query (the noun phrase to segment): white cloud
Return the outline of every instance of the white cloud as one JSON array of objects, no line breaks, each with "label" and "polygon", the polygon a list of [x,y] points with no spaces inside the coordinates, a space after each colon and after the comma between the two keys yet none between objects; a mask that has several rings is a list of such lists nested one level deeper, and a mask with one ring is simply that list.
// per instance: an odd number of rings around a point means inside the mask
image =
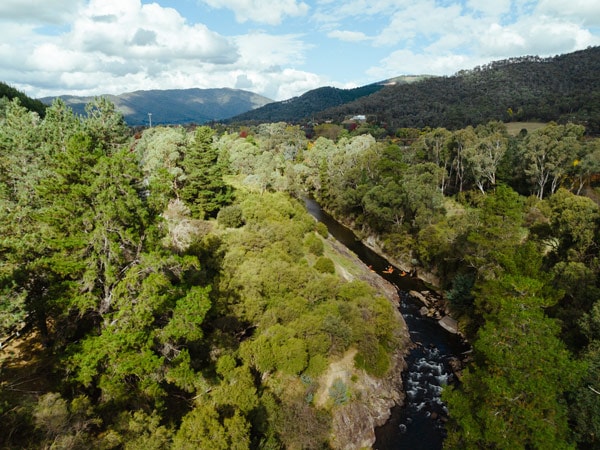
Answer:
[{"label": "white cloud", "polygon": [[8,23],[11,36],[0,39],[0,80],[18,80],[17,87],[36,97],[69,93],[76,95],[116,94],[141,89],[235,87],[247,89],[277,100],[299,95],[322,84],[322,78],[299,68],[305,61],[307,52],[311,47],[303,42],[302,36],[293,34],[275,35],[259,32],[232,37],[221,36],[202,24],[191,24],[174,9],[162,7],[155,3],[141,5],[140,0],[91,0],[86,7],[81,9],[68,30],[57,36],[37,35],[33,26],[18,26]]},{"label": "white cloud", "polygon": [[463,9],[458,2],[440,4],[431,0],[398,9],[391,17],[389,23],[375,40],[376,45],[397,47],[388,56],[381,59],[379,66],[370,68],[366,73],[377,78],[387,78],[402,74],[428,74],[447,75],[495,60],[516,56],[529,55],[549,56],[573,51],[600,43],[599,38],[583,26],[583,20],[573,20],[579,8],[597,15],[600,8],[593,8],[591,1],[574,0],[573,6],[568,6],[559,11],[559,6],[565,6],[562,0],[541,0],[537,7],[531,2],[468,0]]},{"label": "white cloud", "polygon": [[[83,52],[96,52],[108,56],[119,56],[124,58],[157,59],[164,62],[179,59],[193,59],[203,63],[209,62],[219,64],[230,63],[237,59],[236,47],[227,39],[210,30],[203,24],[190,25],[174,9],[161,7],[157,4],[140,5],[139,0],[92,0],[89,6],[73,25],[73,31],[65,38]],[[140,31],[147,37],[144,45],[139,45]],[[152,42],[146,40],[151,34]]]},{"label": "white cloud", "polygon": [[574,23],[566,22],[560,18],[553,18],[546,16],[531,16],[507,26],[493,25],[483,33],[479,42],[479,55],[498,58],[520,55],[533,55],[546,56],[569,52],[599,43],[598,38],[593,36],[588,30]]},{"label": "white cloud", "polygon": [[331,38],[336,39],[343,41],[350,42],[356,42],[365,41],[370,39],[366,34],[362,32],[342,30],[335,30],[328,33],[327,36]]},{"label": "white cloud", "polygon": [[[222,75],[228,77],[232,77],[235,82],[230,85],[240,88],[249,90],[260,94],[275,100],[283,100],[298,96],[308,91],[324,85],[324,80],[315,74],[295,69],[287,68],[282,70],[280,69],[270,71],[248,70],[229,72]],[[239,81],[243,82],[243,86],[236,85]]]},{"label": "white cloud", "polygon": [[235,37],[235,41],[240,53],[240,58],[238,66],[245,68],[260,67],[269,67],[289,65],[299,65],[304,63],[306,57],[306,53],[311,47],[304,43],[300,35],[271,35],[260,31]]},{"label": "white cloud", "polygon": [[476,64],[467,56],[456,54],[439,55],[433,54],[416,54],[409,50],[400,50],[392,52],[388,57],[384,58],[378,66],[370,68],[367,73],[377,79],[381,80],[401,75],[418,75],[422,74],[437,75],[445,75],[455,73],[459,70]]},{"label": "white cloud", "polygon": [[74,17],[85,2],[84,0],[63,0],[59,1],[39,0],[28,0],[25,2],[22,0],[3,0],[0,3],[0,22],[9,21],[18,21],[21,23],[35,23],[60,24],[65,23],[70,19]]},{"label": "white cloud", "polygon": [[281,23],[284,17],[295,17],[307,15],[309,7],[306,3],[295,0],[200,0],[214,8],[226,8],[231,10],[235,15],[237,21],[241,23],[249,21],[273,25],[277,25]]},{"label": "white cloud", "polygon": [[[220,66],[229,66],[239,60],[239,53],[234,41],[209,30],[204,24],[190,24],[174,9],[162,7],[155,3],[142,5],[139,0],[91,0],[85,8],[80,9],[69,30],[57,36],[36,34],[34,28],[13,28],[18,34],[2,37],[1,55],[10,55],[11,59],[1,59],[0,64],[0,79],[12,79],[15,66],[22,72],[18,82],[24,86],[39,84],[38,88],[28,94],[36,96],[53,95],[48,86],[60,86],[62,92],[84,95],[94,93],[119,93],[140,88],[203,87],[202,73],[218,72]],[[177,87],[177,82],[195,83]]]},{"label": "white cloud", "polygon": [[499,17],[510,12],[512,0],[467,0],[466,5],[474,11],[482,13],[484,16]]},{"label": "white cloud", "polygon": [[600,6],[597,0],[540,0],[537,6],[536,11],[541,14],[562,18],[566,20],[570,20],[581,25],[597,27],[600,26]]},{"label": "white cloud", "polygon": [[517,30],[513,27],[503,27],[496,23],[490,26],[481,36],[479,41],[480,53],[486,55],[507,55],[516,53],[518,54],[526,51],[527,43],[524,36]]},{"label": "white cloud", "polygon": [[[458,3],[447,6],[437,6],[435,0],[427,0],[427,1],[415,3],[405,8],[398,10],[392,17],[389,24],[382,30],[375,40],[376,45],[395,45],[401,42],[410,45],[418,45],[422,43],[423,38],[431,38],[432,36],[445,34],[452,30],[454,21],[461,18],[461,7]],[[417,37],[421,38],[417,41],[413,42]]]},{"label": "white cloud", "polygon": [[227,78],[232,86],[236,86],[240,79],[244,81],[245,88],[277,100],[281,100],[304,93],[307,90],[321,86],[322,80],[319,76],[294,68],[303,64],[309,51],[313,47],[303,42],[302,37],[298,35],[271,35],[261,32],[257,32],[236,37],[235,41],[239,50],[240,58],[230,69],[232,73],[225,73],[221,75]]}]

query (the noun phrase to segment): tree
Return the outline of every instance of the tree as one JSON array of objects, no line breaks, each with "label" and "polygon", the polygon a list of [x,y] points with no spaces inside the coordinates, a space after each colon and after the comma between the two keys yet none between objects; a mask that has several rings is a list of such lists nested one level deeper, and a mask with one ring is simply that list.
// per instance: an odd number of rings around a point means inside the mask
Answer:
[{"label": "tree", "polygon": [[586,184],[590,184],[592,175],[600,172],[600,139],[598,138],[588,141],[581,145],[581,150],[578,156],[574,161],[568,172],[571,178],[571,190],[578,195],[581,193]]},{"label": "tree", "polygon": [[422,162],[432,162],[442,169],[439,173],[442,175],[440,181],[440,189],[442,194],[446,188],[452,167],[451,155],[449,145],[452,133],[444,128],[437,128],[420,136],[416,143],[413,145],[418,153],[422,153]]},{"label": "tree", "polygon": [[43,145],[43,131],[37,114],[28,111],[20,105],[19,99],[7,103],[4,116],[0,121],[0,214],[2,218],[0,222],[0,255],[2,262],[0,266],[0,331],[4,333],[12,330],[27,320],[34,322],[38,319],[44,340],[48,337],[45,326],[44,299],[50,283],[49,274],[38,266],[38,260],[47,252],[43,242],[44,230],[37,218],[38,211],[43,207],[43,201],[37,188],[41,180],[50,179],[52,174]]},{"label": "tree", "polygon": [[[202,324],[211,305],[208,295],[209,289],[191,284],[189,278],[200,268],[196,257],[169,256],[157,251],[139,255],[139,261],[125,269],[121,279],[112,291],[111,310],[103,313],[98,332],[87,336],[79,341],[70,345],[66,364],[77,382],[86,387],[98,389],[102,394],[101,402],[113,401],[117,404],[139,403],[148,408],[155,407],[165,395],[166,381],[188,391],[203,381],[190,367],[191,362],[182,348],[203,338]],[[183,375],[192,378],[186,380]]]},{"label": "tree", "polygon": [[402,186],[403,190],[406,194],[406,200],[405,204],[406,218],[414,229],[418,230],[426,226],[444,211],[443,200],[443,195],[439,187],[442,179],[445,177],[445,170],[432,163],[425,163],[410,166],[404,173],[402,177]]},{"label": "tree", "polygon": [[[595,449],[599,447],[600,443],[600,369],[600,341],[596,338],[586,349],[583,355],[583,359],[587,365],[587,370],[584,377],[570,400],[570,415],[574,423],[572,427],[578,442],[579,448],[586,448]],[[596,308],[596,322],[600,313],[599,308]]]},{"label": "tree", "polygon": [[507,186],[499,185],[493,194],[485,196],[483,203],[479,211],[479,219],[467,235],[467,242],[463,249],[463,257],[469,266],[476,270],[478,277],[485,279],[494,278],[505,270],[508,264],[512,263],[515,250],[521,243],[523,236],[523,205],[522,200],[517,193]]},{"label": "tree", "polygon": [[45,147],[45,152],[49,157],[53,157],[62,152],[66,152],[66,147],[70,137],[77,133],[82,131],[82,122],[64,102],[62,99],[58,98],[53,101],[51,106],[47,108],[45,117],[40,127],[43,138],[43,144]]},{"label": "tree", "polygon": [[549,219],[552,234],[559,241],[556,250],[562,259],[566,259],[588,263],[595,259],[598,251],[597,235],[600,225],[600,209],[596,203],[589,198],[573,194],[565,189],[560,189],[548,199],[551,210]]},{"label": "tree", "polygon": [[85,135],[77,135],[70,140],[66,151],[57,158],[57,179],[46,181],[42,188],[43,195],[48,199],[48,204],[41,213],[40,219],[46,224],[46,235],[44,240],[49,251],[47,256],[41,261],[48,269],[67,280],[71,291],[70,306],[98,309],[102,314],[110,309],[113,289],[123,276],[127,267],[138,259],[147,238],[152,235],[150,231],[150,216],[142,200],[142,179],[135,155],[125,150],[105,156],[91,146],[91,140]]},{"label": "tree", "polygon": [[186,150],[182,165],[185,176],[180,193],[180,198],[186,202],[193,214],[202,218],[205,214],[211,217],[216,217],[219,208],[228,204],[232,201],[233,189],[223,180],[224,168],[219,162],[218,153],[213,144],[213,130],[206,126],[201,126],[196,129],[192,143]]},{"label": "tree", "polygon": [[144,131],[141,138],[136,142],[135,150],[139,157],[142,169],[150,194],[148,200],[160,214],[164,210],[169,200],[178,196],[180,188],[185,178],[184,172],[181,165],[189,140],[185,129],[181,127],[174,128],[154,127]]},{"label": "tree", "polygon": [[118,111],[113,103],[105,97],[95,97],[94,100],[87,104],[85,108],[87,116],[84,122],[84,130],[92,138],[92,146],[102,148],[108,154],[114,152],[126,143],[129,138],[129,130],[126,124],[122,113]]},{"label": "tree", "polygon": [[452,169],[456,176],[455,187],[457,187],[459,192],[462,192],[466,179],[466,164],[467,164],[464,153],[465,149],[474,147],[477,138],[473,127],[469,126],[467,128],[455,131],[452,136],[450,142],[450,147],[453,154],[452,163]]},{"label": "tree", "polygon": [[549,183],[550,193],[554,193],[565,175],[576,159],[580,143],[584,130],[583,126],[571,124],[561,125],[553,123],[529,133],[523,143],[523,154],[526,164],[525,172],[534,181],[536,194],[541,200],[544,196]]},{"label": "tree", "polygon": [[85,396],[76,397],[70,402],[64,399],[57,393],[48,393],[41,396],[34,408],[33,416],[36,427],[44,432],[49,446],[60,448],[81,448],[90,447],[93,441],[92,434],[93,428],[101,424],[102,420],[94,415],[91,401]]},{"label": "tree", "polygon": [[464,149],[463,154],[467,165],[477,187],[485,194],[485,185],[496,186],[496,174],[500,162],[507,148],[507,143],[506,128],[496,122],[491,122],[485,126],[478,126],[475,131],[477,138],[473,145]]},{"label": "tree", "polygon": [[210,449],[219,450],[246,450],[250,448],[250,425],[246,419],[236,411],[231,417],[221,417],[216,409],[211,404],[202,404],[197,406],[185,416],[180,427],[173,440],[173,449],[178,450]]},{"label": "tree", "polygon": [[544,316],[543,309],[553,302],[540,295],[543,290],[543,283],[527,277],[508,275],[488,283],[486,302],[494,304],[493,313],[486,316],[486,323],[479,331],[474,345],[475,363],[465,371],[460,388],[445,390],[443,396],[447,402],[452,420],[446,445],[450,448],[569,448],[567,416],[564,398],[566,392],[579,382],[583,367],[574,361],[558,337],[559,327],[555,321]]}]

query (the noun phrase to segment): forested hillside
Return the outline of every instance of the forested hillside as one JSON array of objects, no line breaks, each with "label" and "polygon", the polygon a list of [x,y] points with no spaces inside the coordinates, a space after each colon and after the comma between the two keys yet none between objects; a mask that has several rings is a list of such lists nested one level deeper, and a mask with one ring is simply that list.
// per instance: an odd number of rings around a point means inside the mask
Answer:
[{"label": "forested hillside", "polygon": [[319,121],[330,120],[339,123],[348,117],[359,114],[373,116],[375,122],[393,129],[404,127],[442,127],[456,129],[483,124],[491,120],[510,121],[540,121],[575,122],[586,126],[587,133],[600,134],[600,47],[592,47],[585,50],[549,58],[525,57],[499,61],[448,77],[428,78],[417,83],[389,86],[373,95],[314,115]]},{"label": "forested hillside", "polygon": [[36,112],[39,116],[43,117],[47,106],[43,102],[31,98],[14,88],[3,82],[0,82],[0,109],[4,109],[8,101],[18,98],[22,105],[28,109]]},{"label": "forested hillside", "polygon": [[233,118],[229,121],[249,124],[283,121],[300,124],[316,121],[321,123],[330,121],[339,124],[356,115],[365,115],[371,123],[393,132],[399,128],[445,127],[452,130],[483,124],[493,120],[508,122],[515,121],[555,121],[559,123],[574,122],[585,126],[588,134],[600,134],[600,47],[592,47],[585,50],[548,58],[530,56],[492,62],[482,67],[460,72],[453,76],[439,77],[401,78],[401,82],[371,85],[349,91],[330,88],[320,88],[293,99],[273,103]]},{"label": "forested hillside", "polygon": [[226,121],[229,122],[244,124],[251,124],[277,122],[281,121],[286,122],[297,123],[303,120],[309,120],[318,113],[326,109],[354,101],[359,98],[367,96],[380,90],[384,87],[382,84],[373,84],[353,89],[342,89],[331,87],[323,87],[312,90],[298,97],[279,102],[271,103],[256,109],[233,117]]}]

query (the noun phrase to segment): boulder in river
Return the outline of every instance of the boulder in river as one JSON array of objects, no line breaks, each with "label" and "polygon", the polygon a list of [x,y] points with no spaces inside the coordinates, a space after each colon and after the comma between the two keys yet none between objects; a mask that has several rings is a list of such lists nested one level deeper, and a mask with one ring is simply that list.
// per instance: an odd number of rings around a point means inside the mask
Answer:
[{"label": "boulder in river", "polygon": [[438,322],[442,327],[451,333],[456,334],[460,333],[459,332],[458,328],[458,324],[456,320],[448,315],[442,317]]},{"label": "boulder in river", "polygon": [[412,290],[410,292],[409,290],[409,295],[417,299],[421,302],[427,307],[431,306],[430,305],[430,303],[425,295],[419,292]]}]

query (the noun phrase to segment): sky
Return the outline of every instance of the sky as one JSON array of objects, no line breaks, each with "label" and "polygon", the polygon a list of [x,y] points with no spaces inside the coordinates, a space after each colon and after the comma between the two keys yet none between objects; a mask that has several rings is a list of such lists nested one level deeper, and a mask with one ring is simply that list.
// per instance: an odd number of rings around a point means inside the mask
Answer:
[{"label": "sky", "polygon": [[144,0],[0,0],[0,80],[36,98],[59,95],[90,95],[117,94],[139,90],[193,88],[232,88],[248,90],[275,100],[285,100],[322,86],[352,88],[402,75],[449,75],[497,60],[527,55],[552,56],[600,45],[600,0]]}]

